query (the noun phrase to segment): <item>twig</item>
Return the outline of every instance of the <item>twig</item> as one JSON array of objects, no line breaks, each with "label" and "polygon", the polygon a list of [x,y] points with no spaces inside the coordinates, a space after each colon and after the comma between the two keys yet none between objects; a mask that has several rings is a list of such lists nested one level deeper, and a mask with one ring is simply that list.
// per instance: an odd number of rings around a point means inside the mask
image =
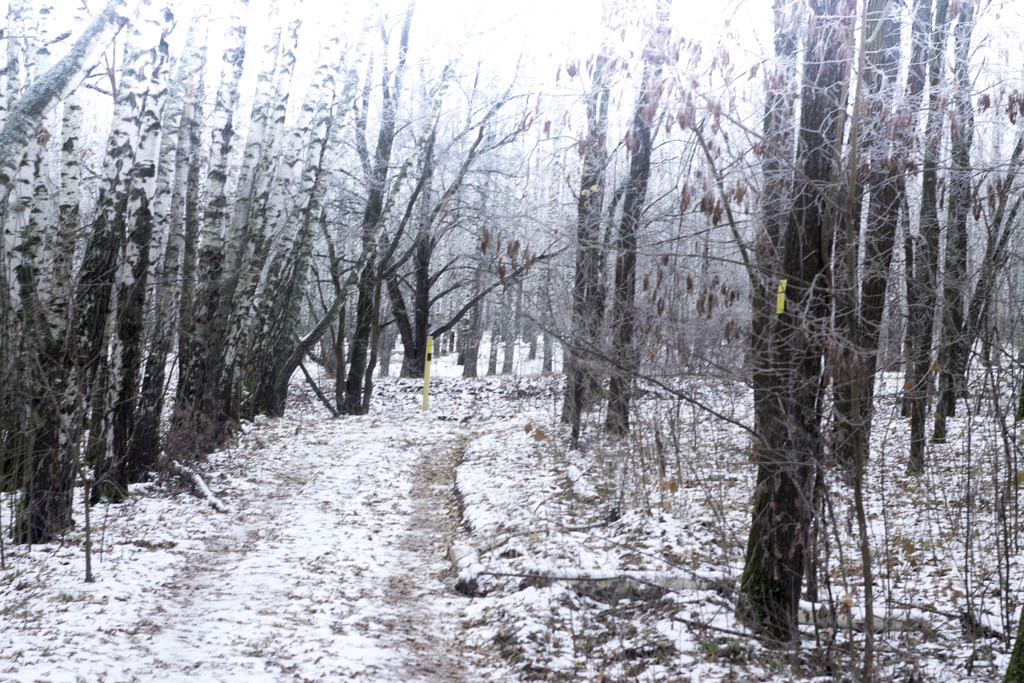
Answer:
[{"label": "twig", "polygon": [[684,624],[692,628],[703,630],[711,630],[743,638],[748,640],[752,637],[750,632],[744,632],[717,626],[712,624],[685,618],[674,615],[669,615],[670,619]]}]

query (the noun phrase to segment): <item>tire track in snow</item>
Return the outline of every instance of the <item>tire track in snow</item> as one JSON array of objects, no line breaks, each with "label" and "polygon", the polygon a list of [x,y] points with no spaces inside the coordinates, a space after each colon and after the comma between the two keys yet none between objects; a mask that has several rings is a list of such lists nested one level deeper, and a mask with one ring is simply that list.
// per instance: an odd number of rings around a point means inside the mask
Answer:
[{"label": "tire track in snow", "polygon": [[[191,557],[180,574],[154,591],[155,597],[133,640],[142,656],[132,667],[134,676],[226,681],[345,679],[384,681],[459,681],[466,664],[457,639],[459,596],[451,595],[442,579],[449,566],[443,557],[454,523],[448,498],[454,445],[458,436],[456,428],[417,416],[392,420],[364,417],[305,423],[296,435],[281,435],[262,449],[246,452],[242,448],[214,458],[211,469],[234,470],[235,477],[221,493],[233,508],[227,519],[219,520],[203,551]],[[286,422],[270,431],[291,428]]]}]

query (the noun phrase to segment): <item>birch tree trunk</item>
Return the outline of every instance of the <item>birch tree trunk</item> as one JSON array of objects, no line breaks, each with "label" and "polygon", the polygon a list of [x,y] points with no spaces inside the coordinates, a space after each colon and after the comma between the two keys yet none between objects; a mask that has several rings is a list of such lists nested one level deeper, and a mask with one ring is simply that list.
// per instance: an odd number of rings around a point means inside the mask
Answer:
[{"label": "birch tree trunk", "polygon": [[[57,234],[53,242],[53,256],[48,268],[41,269],[40,235],[24,234],[25,242],[17,248],[23,258],[23,272],[17,274],[32,302],[33,314],[20,329],[25,345],[17,356],[28,359],[27,373],[20,380],[28,393],[29,421],[11,430],[10,434],[32,434],[31,447],[27,452],[15,534],[16,541],[32,543],[49,539],[71,524],[71,495],[77,451],[77,389],[74,376],[65,368],[68,350],[72,270],[75,239],[79,225],[78,191],[80,179],[78,141],[82,126],[82,107],[76,95],[65,101],[62,132],[61,185]],[[40,164],[31,169],[36,176],[29,224],[35,232],[42,228],[46,201],[45,170]],[[36,137],[31,155],[38,162],[42,160],[41,139]],[[36,75],[48,66],[47,54],[42,54],[35,64]],[[31,287],[39,287],[34,298],[29,291]],[[13,196],[15,211],[22,207]]]},{"label": "birch tree trunk", "polygon": [[[49,540],[71,523],[71,493],[75,468],[81,386],[75,371],[77,367],[69,321],[72,256],[79,222],[77,137],[81,126],[81,106],[74,100],[68,102],[64,114],[62,185],[57,231],[44,229],[49,201],[42,151],[51,133],[42,125],[43,117],[58,102],[71,94],[127,19],[128,2],[110,2],[78,39],[66,56],[50,68],[48,26],[16,31],[21,39],[8,41],[11,62],[5,71],[4,114],[0,145],[3,153],[0,172],[0,193],[3,197],[5,234],[0,259],[6,276],[0,297],[6,327],[15,322],[14,334],[4,332],[3,351],[13,362],[4,368],[6,382],[14,378],[10,372],[22,368],[17,385],[23,391],[14,423],[5,424],[4,469],[12,446],[18,448],[21,492],[14,515],[15,541],[32,543]],[[32,4],[18,2],[11,9],[24,18]],[[53,258],[44,270],[43,245],[52,248]],[[41,16],[53,9],[48,3],[33,5]],[[39,38],[31,47],[25,41],[30,35]],[[13,187],[16,178],[21,177],[21,189]],[[15,304],[14,320],[7,315]]]},{"label": "birch tree trunk", "polygon": [[[181,274],[181,288],[178,312],[177,341],[179,375],[175,397],[175,423],[187,422],[195,418],[187,406],[183,369],[194,366],[194,342],[199,236],[202,221],[200,177],[204,168],[203,160],[205,149],[203,139],[203,131],[205,87],[204,78],[199,78],[192,96],[192,119],[182,123],[188,134],[188,166],[185,180],[183,210],[183,236]],[[203,44],[201,63],[206,66],[206,48]],[[172,425],[177,439],[185,435]],[[194,449],[201,451],[203,445],[196,440]],[[192,440],[197,436],[192,432],[187,440]]]},{"label": "birch tree trunk", "polygon": [[14,221],[7,220],[6,227],[20,235],[19,254],[14,267],[15,289],[10,300],[16,306],[13,317],[17,342],[14,379],[18,380],[22,398],[16,410],[23,415],[14,442],[23,459],[21,467],[21,492],[15,512],[14,537],[16,543],[34,543],[48,540],[71,524],[72,464],[60,456],[60,419],[61,385],[60,342],[52,338],[47,311],[46,293],[40,289],[43,223],[48,194],[46,186],[43,148],[45,140],[38,136],[31,145],[26,158],[30,162],[27,168],[37,180],[27,201],[8,204],[8,211],[14,213]]},{"label": "birch tree trunk", "polygon": [[234,375],[244,323],[238,316],[246,308],[238,296],[238,286],[247,287],[252,270],[249,265],[253,258],[257,241],[263,241],[258,212],[264,209],[270,188],[276,151],[287,105],[292,73],[294,66],[298,24],[291,23],[288,43],[282,42],[282,29],[277,2],[271,2],[270,14],[273,30],[263,49],[263,67],[259,75],[242,162],[230,218],[230,224],[216,318],[215,335],[210,349],[213,359],[211,378],[215,383],[215,401],[221,414],[234,421],[239,417],[238,401],[234,393]]},{"label": "birch tree trunk", "polygon": [[253,410],[274,415],[282,415],[287,397],[288,382],[304,353],[296,353],[295,341],[309,268],[313,235],[320,226],[330,174],[337,161],[344,112],[351,105],[355,84],[353,77],[338,83],[337,44],[329,57],[321,62],[303,106],[303,126],[307,127],[309,138],[302,174],[295,194],[299,200],[289,213],[278,248],[261,288],[264,293],[257,319],[257,342],[245,369],[245,383],[252,387]]},{"label": "birch tree trunk", "polygon": [[196,437],[210,447],[222,438],[228,417],[216,402],[215,385],[222,348],[220,342],[223,338],[225,321],[218,319],[217,315],[221,304],[225,250],[230,217],[227,192],[228,164],[235,132],[234,119],[239,99],[239,85],[245,54],[246,26],[243,22],[249,0],[234,0],[231,5],[231,18],[222,55],[221,76],[212,117],[213,125],[206,208],[199,238],[197,276],[197,291],[191,320],[182,320],[188,349],[183,357],[189,361],[181,366],[176,404],[177,429],[195,433]]},{"label": "birch tree trunk", "polygon": [[194,119],[197,93],[201,93],[205,54],[205,15],[196,12],[191,19],[184,52],[169,90],[162,124],[162,135],[153,209],[154,233],[164,236],[165,244],[156,296],[152,339],[146,361],[134,433],[129,446],[130,480],[156,467],[160,451],[160,420],[163,407],[167,362],[175,340],[184,235],[184,208],[186,196],[192,128],[198,124]]},{"label": "birch tree trunk", "polygon": [[[26,156],[37,125],[50,110],[78,87],[131,15],[133,7],[138,4],[138,0],[110,0],[75,42],[69,52],[36,81],[9,107],[0,132],[0,194],[6,194],[16,171]],[[8,90],[16,93],[15,84],[8,73]]]},{"label": "birch tree trunk", "polygon": [[127,485],[138,480],[149,471],[145,464],[129,462],[129,446],[134,435],[143,357],[145,299],[150,266],[150,245],[153,235],[152,201],[155,194],[160,145],[162,108],[167,93],[166,62],[168,55],[167,35],[173,27],[173,15],[167,7],[152,11],[149,0],[142,0],[147,13],[132,26],[140,47],[145,45],[145,60],[138,63],[139,71],[124,71],[121,87],[129,87],[138,107],[139,138],[137,151],[132,165],[124,216],[119,224],[126,232],[115,237],[121,247],[117,255],[113,295],[116,299],[106,386],[98,386],[97,395],[103,394],[94,407],[93,425],[100,425],[103,431],[91,434],[95,481],[91,490],[95,500],[105,496],[112,500],[121,500],[127,493]]}]

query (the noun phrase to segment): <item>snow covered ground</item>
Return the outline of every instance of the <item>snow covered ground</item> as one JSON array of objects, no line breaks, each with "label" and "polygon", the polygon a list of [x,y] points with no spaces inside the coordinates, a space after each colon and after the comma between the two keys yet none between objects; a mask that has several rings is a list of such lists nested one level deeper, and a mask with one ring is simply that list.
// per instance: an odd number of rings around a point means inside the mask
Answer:
[{"label": "snow covered ground", "polygon": [[3,627],[0,631],[0,680],[183,680],[228,681],[350,679],[363,680],[457,680],[464,664],[453,632],[462,601],[444,583],[446,542],[455,522],[443,473],[449,472],[460,425],[408,413],[399,418],[326,419],[305,396],[286,420],[256,422],[232,447],[213,455],[205,465],[211,490],[231,508],[220,515],[192,495],[142,490],[125,504],[94,508],[96,583],[84,584],[80,532],[62,544],[10,550],[2,590]]},{"label": "snow covered ground", "polygon": [[[863,653],[863,581],[852,495],[839,466],[825,471],[824,522],[815,539],[825,565],[817,573],[817,601],[805,607],[823,612],[818,624],[805,626],[801,651],[787,655],[764,649],[735,618],[735,602],[750,520],[749,502],[756,471],[748,456],[749,435],[738,427],[669,397],[649,394],[640,403],[641,419],[632,437],[617,442],[601,436],[596,414],[585,432],[584,451],[566,451],[566,436],[542,405],[468,442],[457,475],[467,528],[459,552],[462,587],[475,596],[469,609],[471,632],[492,645],[527,680],[759,681],[856,680]],[[907,422],[899,416],[894,375],[881,384],[866,492],[875,589],[875,672],[879,681],[1001,681],[1015,628],[1024,567],[1015,544],[1022,526],[1011,496],[1024,481],[1014,435],[1003,441],[996,419],[978,416],[986,410],[981,394],[956,418],[949,443],[930,445],[925,475],[906,475]],[[679,380],[681,392],[730,419],[750,425],[750,397],[746,388],[726,382]],[[537,381],[536,392],[557,395],[557,388]]]},{"label": "snow covered ground", "polygon": [[[420,412],[420,381],[379,379],[370,416],[331,419],[310,391],[297,382],[286,418],[245,424],[236,441],[200,464],[212,492],[230,508],[221,514],[171,480],[139,486],[126,503],[92,508],[95,583],[84,583],[83,524],[58,543],[28,548],[7,546],[0,576],[0,681],[295,681],[328,680],[391,681],[569,680],[715,681],[843,679],[857,663],[862,635],[854,630],[808,626],[802,652],[787,658],[755,644],[734,617],[735,587],[741,568],[755,467],[748,461],[746,434],[681,402],[646,394],[636,435],[620,442],[601,437],[594,415],[584,431],[584,450],[570,452],[559,417],[561,379],[539,376],[536,362],[519,361],[516,376],[463,380],[449,356],[435,364],[429,413]],[[960,417],[950,444],[933,447],[926,477],[907,477],[902,459],[906,426],[882,391],[868,491],[876,580],[876,610],[889,617],[911,618],[906,629],[878,634],[879,680],[998,680],[1010,647],[1004,637],[1016,616],[1006,594],[1020,595],[1020,553],[998,541],[1009,518],[996,516],[993,472],[1002,458],[996,432]],[[818,575],[820,603],[858,615],[863,606],[850,496],[837,471],[829,474],[827,568]],[[706,382],[681,383],[687,392],[735,420],[749,421],[749,396],[743,386]]]}]

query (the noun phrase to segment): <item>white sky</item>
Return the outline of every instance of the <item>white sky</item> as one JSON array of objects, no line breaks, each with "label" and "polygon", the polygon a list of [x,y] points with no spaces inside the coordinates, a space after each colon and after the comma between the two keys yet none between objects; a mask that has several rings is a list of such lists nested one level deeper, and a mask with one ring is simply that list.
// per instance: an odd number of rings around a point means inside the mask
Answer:
[{"label": "white sky", "polygon": [[[601,42],[602,0],[417,0],[411,39],[414,51],[421,47],[434,60],[446,62],[456,58],[468,64],[481,61],[499,71],[512,70],[522,54],[526,55],[527,74],[533,68],[540,70],[562,61],[570,55],[584,56],[595,52]],[[713,40],[722,35],[724,23],[729,22],[745,48],[760,53],[770,47],[771,0],[674,0],[671,4],[671,15],[675,33],[691,39]],[[307,36],[337,31],[351,35],[362,28],[363,18],[379,7],[388,25],[397,31],[408,0],[279,0],[283,13],[296,12],[303,16]],[[225,18],[232,4],[229,0],[165,0],[178,17],[178,40],[183,36],[192,5],[203,2],[208,8],[212,28]],[[106,0],[54,0],[57,10],[56,16],[62,27],[74,27],[76,35],[82,25],[72,21],[81,17],[83,4],[95,12]],[[254,41],[261,41],[266,27],[266,0],[249,0],[249,33]],[[611,1],[618,8],[648,4],[654,0]],[[217,32],[213,32],[210,48],[214,55]],[[0,9],[6,17],[6,0],[0,0]],[[626,16],[638,10],[623,10]]]},{"label": "white sky", "polygon": [[[568,59],[583,61],[599,49],[602,39],[602,8],[609,2],[627,22],[643,12],[640,8],[656,0],[417,0],[411,35],[411,62],[429,78],[436,78],[444,65],[452,63],[465,75],[471,75],[481,63],[484,79],[491,79],[491,87],[504,88],[510,83],[517,63],[520,67],[517,90],[527,93],[551,93],[556,90],[555,77],[562,67],[561,92],[571,94],[574,86],[567,83],[563,67]],[[739,76],[772,52],[772,0],[672,0],[670,22],[674,35],[702,43],[705,60],[725,45]],[[335,34],[344,34],[352,47],[358,42],[368,17],[381,16],[395,45],[408,0],[278,0],[284,14],[296,13],[304,19],[299,69],[307,80],[317,57],[319,38]],[[1024,28],[1024,0],[980,0],[978,22],[974,37],[976,72],[980,89],[1006,84],[1010,89],[1020,89],[1024,62],[1019,34]],[[219,39],[234,0],[166,0],[177,16],[178,26],[172,40],[172,49],[183,40],[193,5],[204,3],[210,15],[209,63],[212,71],[211,83],[216,83],[220,51]],[[249,0],[248,18],[249,50],[246,71],[250,80],[255,73],[268,26],[266,0]],[[57,19],[78,34],[83,24],[72,20],[82,16],[83,0],[53,0],[58,8]],[[756,110],[761,80],[738,77],[739,96]],[[373,19],[364,50],[378,54],[380,42],[378,23]],[[90,10],[96,11],[105,0],[84,0]],[[296,101],[301,99],[303,76],[297,76]],[[0,9],[5,17],[7,0],[0,0]],[[626,44],[635,49],[640,41],[627,39]],[[57,46],[55,57],[64,52]]]},{"label": "white sky", "polygon": [[[599,45],[602,6],[609,2],[620,9],[654,3],[654,0],[417,0],[411,41],[424,45],[439,59],[460,58],[467,61],[480,59],[499,64],[514,64],[522,51],[539,60],[556,59],[568,54],[590,54]],[[771,48],[771,0],[671,0],[671,23],[676,34],[713,45],[729,32],[726,42],[757,54],[767,54]],[[393,27],[399,25],[408,0],[279,0],[283,12],[297,12],[304,16],[307,30],[327,32],[333,24],[346,32],[361,28],[362,18],[379,6]],[[1019,45],[1018,33],[1024,28],[1024,3],[1019,0],[976,0],[982,9],[976,41],[985,37],[978,34],[1005,34]],[[212,25],[222,18],[232,4],[230,0],[164,0],[177,14],[182,34],[192,5],[203,2],[209,9]],[[82,26],[72,24],[85,6],[96,12],[106,0],[53,0],[61,27]],[[249,0],[249,32],[256,39],[264,28],[267,0]],[[0,0],[0,11],[5,17],[7,0]],[[638,10],[623,10],[627,14]]]}]

